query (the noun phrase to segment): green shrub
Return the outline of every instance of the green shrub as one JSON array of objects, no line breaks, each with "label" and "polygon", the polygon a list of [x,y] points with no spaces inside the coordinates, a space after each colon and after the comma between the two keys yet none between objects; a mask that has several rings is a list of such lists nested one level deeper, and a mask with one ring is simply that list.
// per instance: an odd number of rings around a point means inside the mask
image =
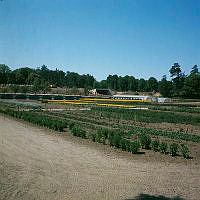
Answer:
[{"label": "green shrub", "polygon": [[71,131],[73,136],[78,136],[78,131],[76,127],[73,127]]},{"label": "green shrub", "polygon": [[91,138],[94,143],[96,140],[96,133],[95,135],[94,133],[90,135]]},{"label": "green shrub", "polygon": [[150,136],[144,133],[141,133],[139,136],[139,140],[142,148],[145,149],[150,149],[151,140]]},{"label": "green shrub", "polygon": [[135,142],[130,142],[130,151],[134,154],[138,153],[140,147],[140,143],[137,141],[133,141]]},{"label": "green shrub", "polygon": [[109,132],[108,137],[108,139],[110,146],[114,146],[113,140],[114,136],[114,133],[113,132]]},{"label": "green shrub", "polygon": [[126,151],[126,140],[125,139],[121,139],[120,142],[119,147],[120,145],[120,148],[124,151]]},{"label": "green shrub", "polygon": [[166,154],[167,153],[168,145],[167,143],[163,142],[162,141],[159,145],[159,151],[162,153]]},{"label": "green shrub", "polygon": [[120,142],[122,138],[120,135],[121,134],[115,133],[113,137],[112,143],[113,141],[113,146],[115,146],[117,148],[121,147],[120,146]]},{"label": "green shrub", "polygon": [[180,149],[181,154],[183,157],[187,159],[188,157],[189,159],[189,150],[188,146],[187,146],[183,144],[181,144]]},{"label": "green shrub", "polygon": [[126,150],[126,151],[131,152],[130,145],[130,141],[129,140],[125,140]]},{"label": "green shrub", "polygon": [[97,130],[96,141],[96,142],[101,143],[103,142],[103,135],[101,130],[99,130],[98,132]]},{"label": "green shrub", "polygon": [[151,142],[151,149],[155,151],[155,152],[159,151],[159,145],[160,143],[158,139],[157,139]]},{"label": "green shrub", "polygon": [[105,146],[106,142],[106,137],[103,135],[101,139],[101,141]]},{"label": "green shrub", "polygon": [[87,139],[85,138],[87,138],[86,133],[86,131],[84,130],[79,130],[80,134],[79,134],[81,138]]},{"label": "green shrub", "polygon": [[73,137],[74,136],[81,137],[82,138],[86,138],[86,131],[81,129],[77,127],[73,127],[72,130]]},{"label": "green shrub", "polygon": [[69,129],[72,130],[75,124],[73,122],[69,122]]},{"label": "green shrub", "polygon": [[42,98],[41,103],[48,103],[48,100],[43,99]]},{"label": "green shrub", "polygon": [[172,156],[176,156],[179,148],[179,145],[176,143],[172,143],[174,144],[170,144],[170,148],[169,149],[171,157]]}]

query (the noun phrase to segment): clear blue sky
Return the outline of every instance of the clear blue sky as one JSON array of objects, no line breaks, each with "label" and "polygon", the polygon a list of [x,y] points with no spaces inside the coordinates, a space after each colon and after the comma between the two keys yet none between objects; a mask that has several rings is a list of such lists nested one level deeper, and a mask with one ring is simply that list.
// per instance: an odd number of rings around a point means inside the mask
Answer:
[{"label": "clear blue sky", "polygon": [[88,73],[94,75],[97,80],[105,79],[109,74],[128,75],[132,75],[138,78],[143,78],[148,79],[151,75],[159,79],[165,74],[169,75],[169,69],[175,62],[179,62],[184,72],[189,73],[192,67],[196,64],[200,67],[200,0],[4,0],[0,2],[0,62],[8,65],[13,69],[21,67],[30,67],[35,68],[45,64],[51,69],[57,68],[65,71],[70,71],[77,72],[81,74]]}]

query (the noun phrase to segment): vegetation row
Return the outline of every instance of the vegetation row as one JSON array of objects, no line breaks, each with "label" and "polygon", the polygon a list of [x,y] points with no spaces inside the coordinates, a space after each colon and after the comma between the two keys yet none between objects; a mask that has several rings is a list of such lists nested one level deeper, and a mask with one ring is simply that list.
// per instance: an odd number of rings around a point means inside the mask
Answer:
[{"label": "vegetation row", "polygon": [[65,121],[58,120],[52,117],[42,116],[41,116],[38,114],[30,112],[24,111],[17,111],[9,109],[4,109],[6,110],[0,110],[1,113],[14,117],[21,119],[24,119],[22,120],[27,121],[37,125],[42,126],[58,131],[62,132],[67,126],[67,122]]},{"label": "vegetation row", "polygon": [[128,120],[134,120],[138,122],[155,123],[160,123],[165,122],[170,123],[187,124],[196,125],[200,125],[200,116],[192,116],[180,114],[177,114],[169,112],[157,112],[149,110],[134,110],[120,109],[116,109],[105,107],[92,107],[93,110],[101,112],[101,115],[110,118],[114,118]]},{"label": "vegetation row", "polygon": [[[101,143],[105,144],[109,143],[109,145],[118,148],[122,149],[124,151],[128,151],[134,153],[132,154],[138,153],[140,148],[147,149],[151,149],[155,151],[159,151],[162,153],[167,153],[167,150],[169,150],[170,155],[175,156],[180,149],[181,155],[185,158],[189,158],[189,151],[188,147],[182,144],[181,146],[175,143],[169,145],[164,142],[160,142],[158,139],[153,141],[148,134],[144,133],[140,133],[137,140],[131,141],[125,137],[127,133],[117,130],[98,129],[96,133],[91,134],[90,137],[92,141]],[[57,131],[64,131],[64,128],[69,127],[73,135],[79,137],[83,138],[87,138],[86,131],[77,126],[73,123],[65,121],[61,121],[51,117],[43,116],[38,115],[40,114],[24,111],[17,111],[9,109],[0,110],[1,113],[9,115],[41,126],[44,126]]]},{"label": "vegetation row", "polygon": [[[158,130],[153,128],[137,127],[139,126],[127,125],[111,124],[104,121],[97,121],[89,119],[82,117],[75,116],[67,114],[59,113],[54,113],[45,111],[45,113],[48,113],[49,115],[60,116],[68,120],[70,120],[71,119],[76,121],[76,123],[79,122],[83,122],[98,125],[106,126],[112,128],[125,130],[124,131],[130,130],[126,133],[130,136],[136,134],[144,133],[147,134],[157,136],[161,136],[166,137],[172,139],[182,140],[195,142],[200,143],[200,136],[198,135],[194,135],[182,132],[167,131],[163,130]],[[89,126],[89,125],[90,124],[86,125]]]}]

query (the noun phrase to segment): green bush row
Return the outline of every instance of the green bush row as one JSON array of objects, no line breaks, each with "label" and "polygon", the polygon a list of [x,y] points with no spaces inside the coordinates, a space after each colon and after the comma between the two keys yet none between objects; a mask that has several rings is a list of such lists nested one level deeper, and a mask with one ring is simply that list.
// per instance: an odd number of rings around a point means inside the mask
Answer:
[{"label": "green bush row", "polygon": [[166,106],[168,107],[164,106],[150,106],[149,108],[153,110],[169,111],[175,112],[179,112],[194,113],[200,113],[200,109],[190,108],[184,107]]},{"label": "green bush row", "polygon": [[71,131],[74,137],[75,136],[83,138],[87,138],[86,133],[86,131],[79,128],[75,126],[71,129]]},{"label": "green bush row", "polygon": [[138,141],[133,141],[133,142],[128,140],[123,137],[124,133],[117,130],[100,129],[95,133],[91,134],[91,137],[92,141],[105,144],[109,144],[109,145],[120,149],[124,151],[132,152],[134,154],[138,153],[140,148],[140,145]]},{"label": "green bush row", "polygon": [[155,123],[167,122],[168,123],[188,124],[195,125],[200,125],[200,116],[192,116],[180,114],[178,114],[171,112],[157,112],[150,110],[134,110],[120,109],[116,109],[105,107],[93,107],[92,110],[101,112],[101,115],[110,118],[114,118],[128,120],[134,120],[138,122]]},{"label": "green bush row", "polygon": [[164,154],[168,153],[168,151],[171,156],[176,156],[179,151],[181,155],[181,156],[185,158],[189,158],[189,149],[186,145],[182,144],[180,145],[176,143],[168,144],[165,142],[157,140],[159,139],[153,140],[152,140],[150,136],[144,133],[142,133],[138,135],[138,139],[134,141],[131,141],[125,138],[126,135],[127,134],[118,130],[99,129],[96,133],[91,134],[91,137],[92,141],[105,144],[109,144],[109,145],[114,147],[119,148],[124,151],[132,152],[133,154],[138,153],[140,148],[145,149],[150,149],[156,152],[159,152]]},{"label": "green bush row", "polygon": [[116,128],[124,130],[130,130],[128,134],[130,135],[134,134],[138,134],[143,133],[151,135],[169,137],[167,138],[182,140],[195,142],[200,143],[200,136],[196,135],[194,135],[182,132],[178,132],[161,130],[156,130],[158,129],[140,127],[127,125],[112,125],[108,123],[92,120],[86,118],[71,116],[69,114],[57,113],[53,113],[49,112],[47,113],[51,115],[60,116],[66,118],[69,120],[71,119],[73,120],[79,121],[83,122],[88,123],[99,125],[107,126],[108,127],[112,126],[112,128]]},{"label": "green bush row", "polygon": [[1,113],[14,117],[21,119],[24,119],[22,120],[27,121],[37,125],[47,127],[54,130],[62,132],[67,126],[67,121],[64,122],[48,116],[43,116],[36,113],[34,113],[26,111],[17,111],[9,109],[5,109],[7,110],[0,110]]}]

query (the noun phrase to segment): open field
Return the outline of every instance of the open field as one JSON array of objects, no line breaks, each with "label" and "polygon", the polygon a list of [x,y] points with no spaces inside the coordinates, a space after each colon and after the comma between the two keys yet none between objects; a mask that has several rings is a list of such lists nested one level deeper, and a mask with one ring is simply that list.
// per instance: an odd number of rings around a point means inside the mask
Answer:
[{"label": "open field", "polygon": [[[139,199],[138,195],[147,194],[153,197],[160,195],[171,198],[177,196],[186,199],[199,199],[200,193],[200,114],[195,112],[198,108],[185,105],[180,107],[175,105],[163,105],[157,106],[149,104],[141,104],[131,102],[131,106],[148,108],[148,110],[129,110],[126,103],[122,106],[99,106],[95,103],[89,104],[66,104],[58,102],[30,102],[16,103],[10,101],[8,105],[5,101],[0,104],[0,129],[1,183],[0,195],[5,199]],[[172,149],[174,144],[179,147],[173,155]],[[190,150],[183,155],[183,147]],[[45,127],[39,128],[31,123]],[[168,145],[165,150],[161,144]],[[12,119],[17,117],[17,121]]]}]

